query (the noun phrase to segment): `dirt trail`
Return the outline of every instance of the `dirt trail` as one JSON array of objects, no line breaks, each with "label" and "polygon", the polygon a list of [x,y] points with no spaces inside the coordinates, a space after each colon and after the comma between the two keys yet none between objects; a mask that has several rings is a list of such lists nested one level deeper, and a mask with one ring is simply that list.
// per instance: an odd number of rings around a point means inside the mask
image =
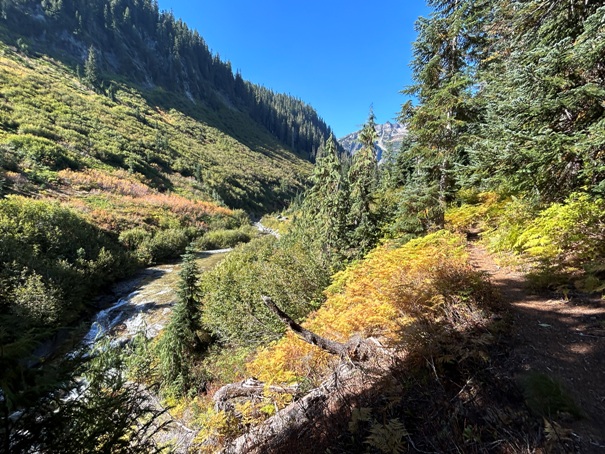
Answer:
[{"label": "dirt trail", "polygon": [[604,299],[575,296],[565,299],[556,296],[532,293],[527,287],[525,274],[513,268],[498,266],[484,248],[471,241],[469,248],[473,266],[489,274],[492,281],[501,292],[503,303],[508,305],[511,313],[513,326],[510,355],[506,365],[508,372],[518,379],[529,372],[540,372],[561,383],[586,416],[581,419],[554,417],[570,438],[563,446],[564,452],[605,453],[605,303]]}]

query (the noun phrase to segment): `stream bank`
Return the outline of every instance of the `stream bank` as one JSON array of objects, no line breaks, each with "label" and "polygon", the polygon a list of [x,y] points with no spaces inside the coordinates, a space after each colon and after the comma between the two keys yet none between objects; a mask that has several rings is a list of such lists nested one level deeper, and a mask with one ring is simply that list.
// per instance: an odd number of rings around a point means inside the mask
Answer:
[{"label": "stream bank", "polygon": [[[170,264],[160,265],[147,268],[139,273],[133,278],[115,285],[112,291],[111,304],[104,303],[105,308],[97,313],[92,321],[90,329],[83,339],[84,345],[91,345],[103,336],[108,335],[113,343],[122,344],[131,340],[139,333],[144,333],[147,338],[152,338],[158,335],[169,320],[171,311],[178,298],[177,293],[181,262]],[[212,269],[231,249],[197,252],[196,262],[201,272]]]}]

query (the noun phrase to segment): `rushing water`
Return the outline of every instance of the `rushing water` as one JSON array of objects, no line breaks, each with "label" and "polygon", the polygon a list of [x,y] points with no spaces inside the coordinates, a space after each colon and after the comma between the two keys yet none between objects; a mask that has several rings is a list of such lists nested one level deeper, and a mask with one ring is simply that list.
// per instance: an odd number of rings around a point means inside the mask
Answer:
[{"label": "rushing water", "polygon": [[[114,303],[96,314],[87,333],[83,339],[83,346],[90,347],[103,337],[108,336],[114,344],[121,344],[130,340],[139,333],[144,333],[146,337],[151,338],[157,336],[167,323],[173,306],[177,302],[178,275],[181,268],[181,264],[171,264],[152,267],[145,269],[134,278],[121,284],[113,291],[117,296]],[[211,268],[222,259],[229,249],[203,252],[198,255],[197,264],[201,271],[205,271]]]}]

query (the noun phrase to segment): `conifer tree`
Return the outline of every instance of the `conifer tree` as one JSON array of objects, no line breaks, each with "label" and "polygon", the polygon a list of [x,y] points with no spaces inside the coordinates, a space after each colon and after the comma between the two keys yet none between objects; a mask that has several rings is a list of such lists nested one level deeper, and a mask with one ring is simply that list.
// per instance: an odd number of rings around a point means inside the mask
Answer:
[{"label": "conifer tree", "polygon": [[107,342],[98,345],[89,357],[77,355],[55,360],[52,368],[48,368],[43,374],[39,370],[35,380],[36,385],[10,398],[14,403],[16,398],[20,405],[8,409],[4,401],[0,401],[2,416],[0,428],[0,449],[4,452],[85,453],[116,452],[142,453],[158,452],[153,436],[166,425],[157,419],[165,412],[159,409],[148,398],[142,387],[128,380],[125,361],[127,353],[114,348]]},{"label": "conifer tree", "polygon": [[[416,25],[418,37],[414,45],[414,58],[412,65],[415,84],[405,89],[404,93],[415,96],[420,104],[415,108],[409,101],[402,108],[402,120],[408,122],[409,130],[414,142],[412,155],[417,156],[416,186],[421,191],[426,190],[425,194],[416,194],[416,199],[424,199],[430,204],[425,208],[433,211],[435,217],[427,223],[442,228],[446,202],[455,188],[453,170],[456,163],[464,159],[465,151],[465,139],[470,125],[478,117],[472,101],[474,74],[483,55],[486,43],[485,34],[482,27],[484,11],[489,2],[464,0],[430,0],[429,4],[434,10],[429,18],[420,18]],[[421,176],[425,181],[417,181]]]},{"label": "conifer tree", "polygon": [[100,80],[97,56],[95,48],[91,45],[89,48],[87,57],[84,66],[84,78],[85,82],[95,89],[99,88]]},{"label": "conifer tree", "polygon": [[361,256],[371,248],[376,240],[377,228],[377,223],[372,211],[373,196],[377,185],[377,161],[375,143],[377,136],[374,112],[371,110],[367,121],[360,132],[359,137],[362,147],[353,157],[348,174],[350,189],[350,207],[348,217],[350,232],[350,244],[354,251],[354,256]]},{"label": "conifer tree", "polygon": [[493,50],[492,65],[481,74],[483,89],[480,94],[486,109],[486,118],[472,152],[473,172],[492,187],[499,187],[509,192],[528,192],[543,201],[562,200],[571,192],[579,188],[590,188],[592,192],[605,193],[605,167],[603,163],[605,99],[603,62],[605,58],[605,9],[600,2],[588,2],[572,0],[568,2],[544,1],[531,1],[523,3],[519,9],[504,8],[508,2],[503,1],[494,22],[501,38]]},{"label": "conifer tree", "polygon": [[180,394],[186,391],[190,386],[191,361],[189,356],[203,347],[204,343],[200,336],[202,331],[200,299],[198,286],[199,274],[199,269],[196,263],[193,251],[189,250],[183,257],[177,303],[174,307],[170,320],[158,344],[158,350],[160,361],[160,370],[164,385]]},{"label": "conifer tree", "polygon": [[307,193],[301,209],[301,213],[296,226],[299,235],[305,237],[316,244],[325,260],[327,266],[333,269],[337,269],[341,263],[347,246],[347,239],[346,234],[347,224],[346,215],[348,211],[348,200],[347,183],[342,174],[341,165],[334,139],[331,135],[319,153],[311,180],[313,185]]}]

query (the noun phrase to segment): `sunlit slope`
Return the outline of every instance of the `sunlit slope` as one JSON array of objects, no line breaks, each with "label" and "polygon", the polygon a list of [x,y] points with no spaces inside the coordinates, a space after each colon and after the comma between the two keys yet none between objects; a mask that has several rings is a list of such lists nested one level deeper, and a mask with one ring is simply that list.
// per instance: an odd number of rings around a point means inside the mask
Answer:
[{"label": "sunlit slope", "polygon": [[60,63],[45,56],[30,55],[0,43],[0,176],[3,192],[32,193],[69,185],[70,179],[63,178],[59,171],[93,169],[107,174],[121,169],[143,184],[160,192],[169,191],[204,200],[223,202],[229,206],[259,212],[281,206],[286,199],[299,191],[311,165],[282,147],[265,131],[240,111],[226,107],[217,111],[179,95],[158,88],[145,91],[122,83],[112,82],[111,89],[99,94],[84,84],[75,72]]}]

